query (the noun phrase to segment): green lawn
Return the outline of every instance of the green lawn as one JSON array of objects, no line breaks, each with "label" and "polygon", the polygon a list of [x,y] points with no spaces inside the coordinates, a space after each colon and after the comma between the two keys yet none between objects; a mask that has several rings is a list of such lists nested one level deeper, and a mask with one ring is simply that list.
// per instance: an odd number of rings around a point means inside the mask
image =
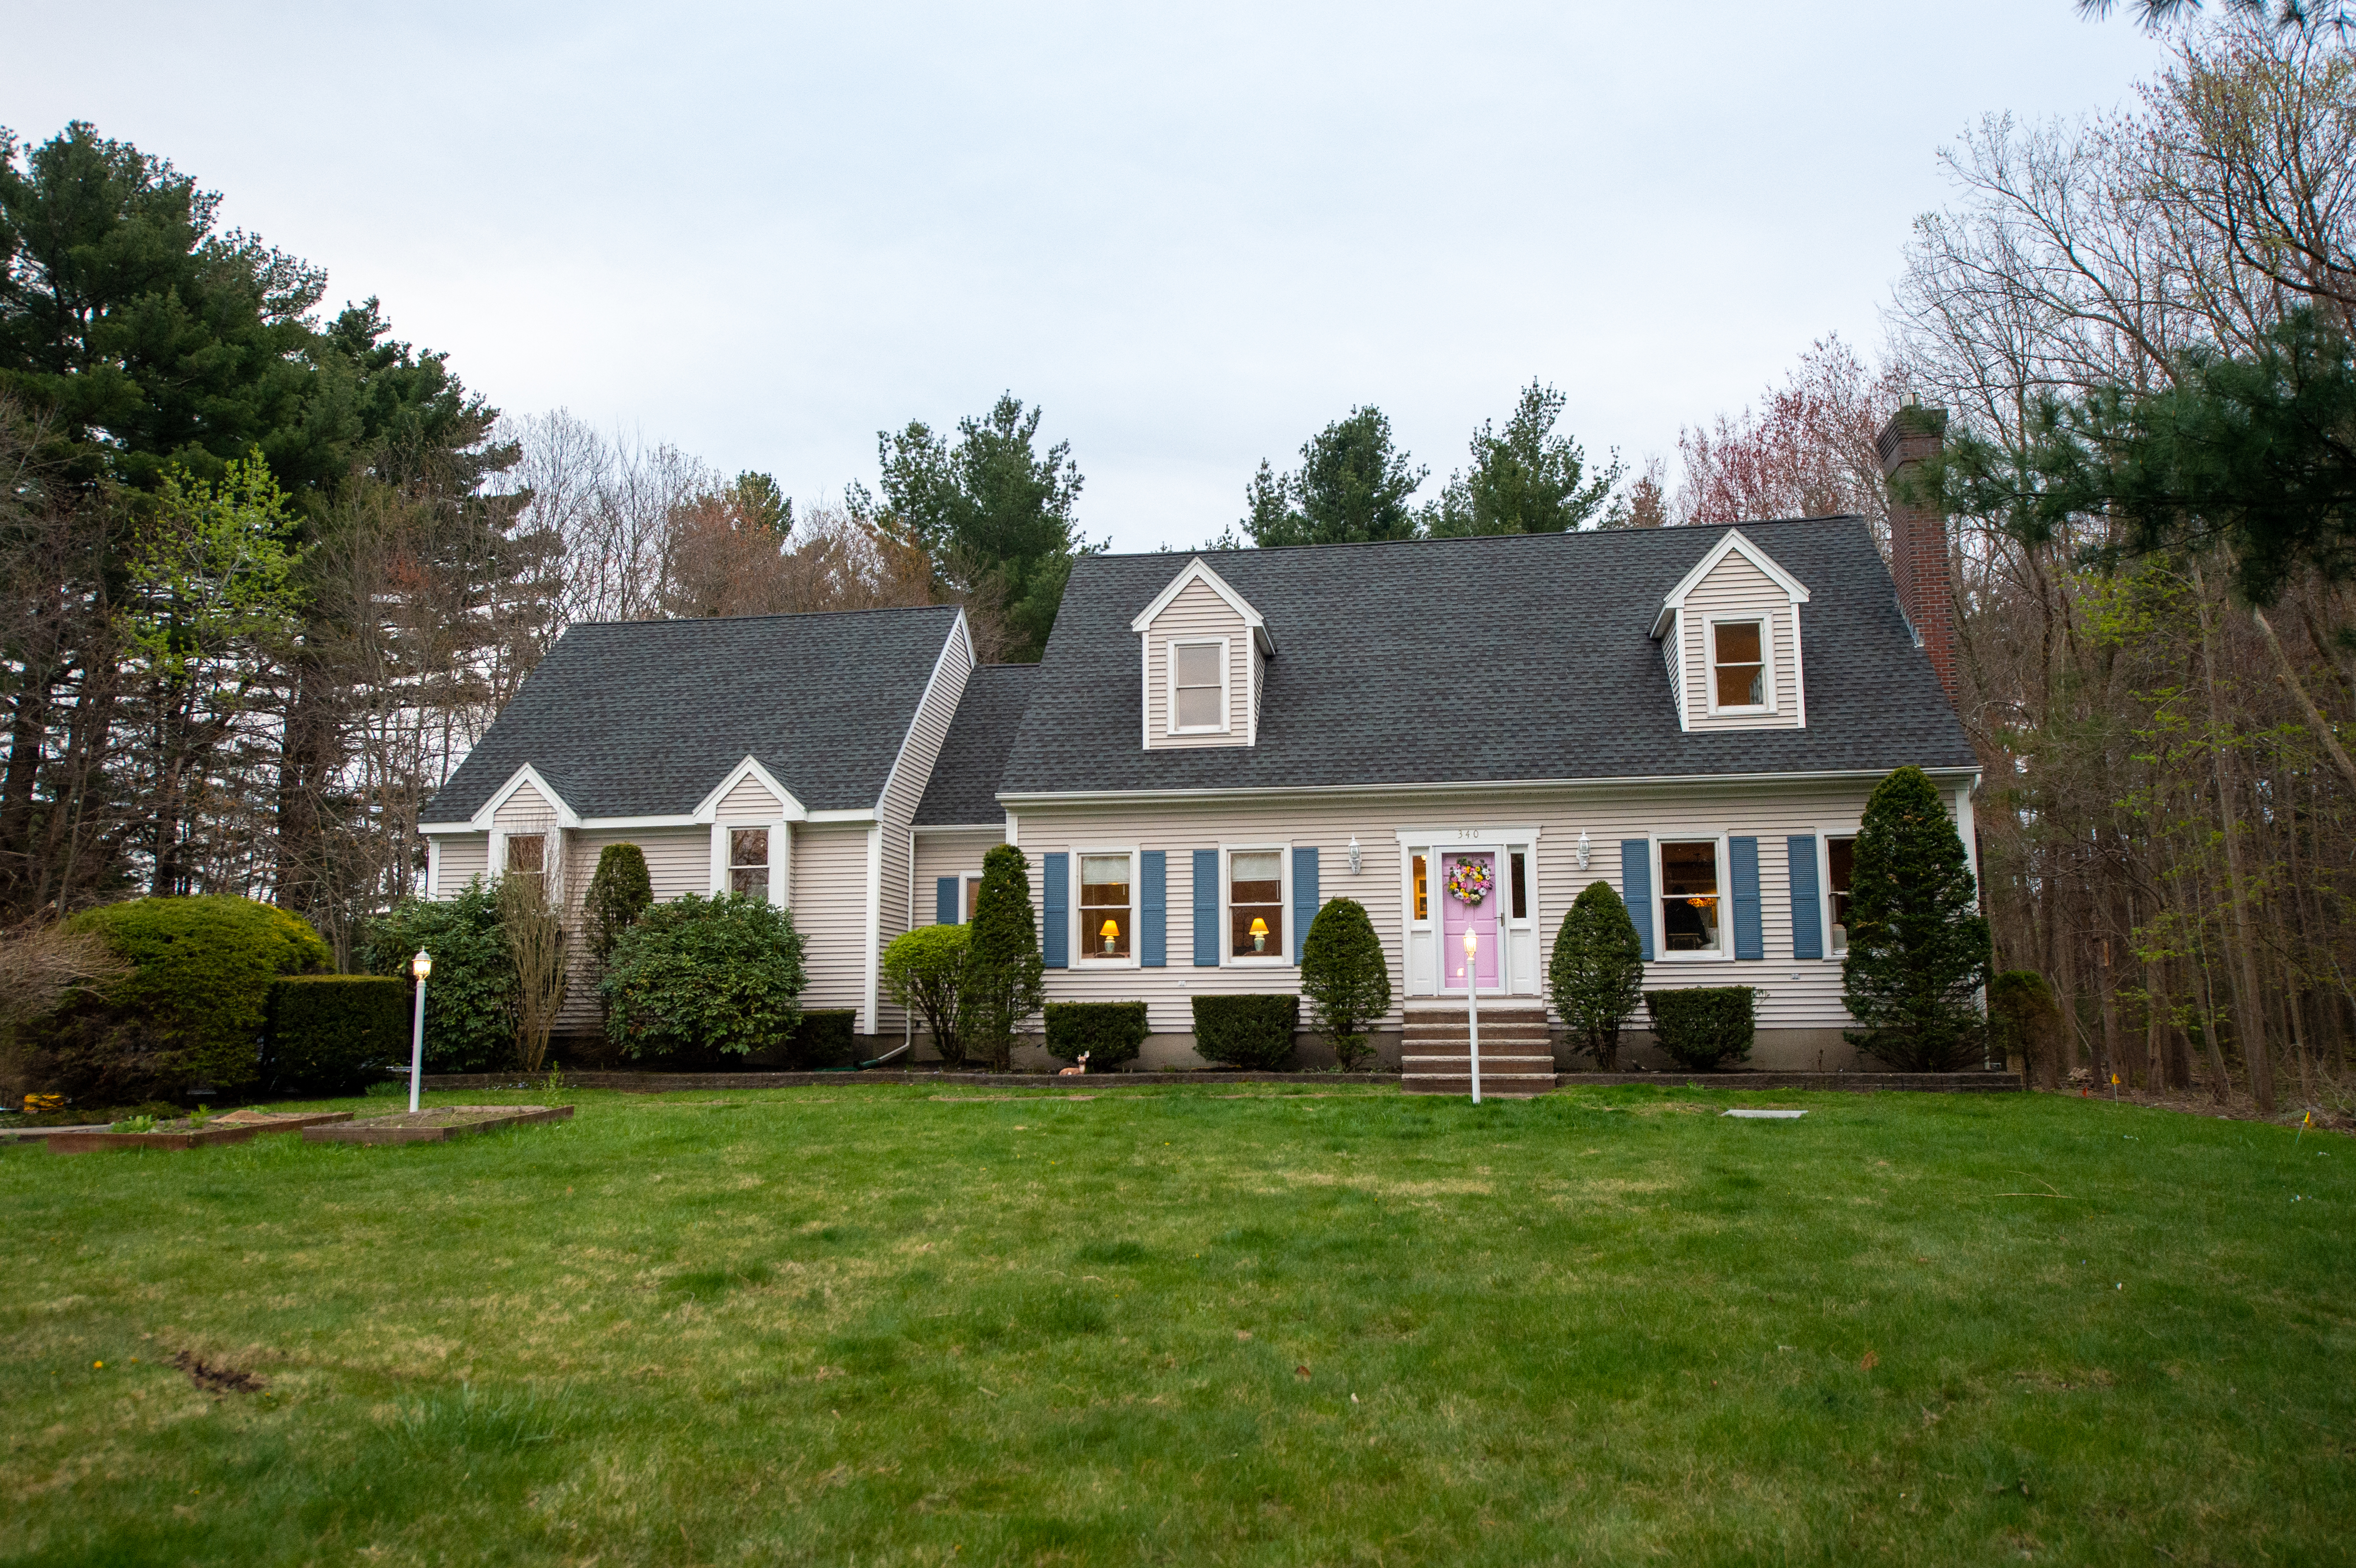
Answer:
[{"label": "green lawn", "polygon": [[[637,1097],[580,1092],[573,1123],[409,1148],[305,1146],[289,1136],[190,1153],[0,1154],[10,1254],[0,1298],[0,1411],[6,1439],[0,1559],[43,1563],[2346,1563],[2356,1410],[2356,1146],[2336,1137],[2053,1096],[1751,1095],[1811,1113],[1789,1124],[1720,1119],[1720,1093],[1607,1089],[1473,1106],[1323,1082],[1300,1087],[1114,1089],[1092,1098],[880,1086]],[[179,1351],[266,1380],[262,1392],[205,1393],[166,1361]]]}]

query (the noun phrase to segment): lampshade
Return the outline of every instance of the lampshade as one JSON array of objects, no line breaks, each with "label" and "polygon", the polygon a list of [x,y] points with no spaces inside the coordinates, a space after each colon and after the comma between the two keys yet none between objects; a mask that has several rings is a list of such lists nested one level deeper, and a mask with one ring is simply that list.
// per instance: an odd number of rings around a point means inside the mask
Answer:
[{"label": "lampshade", "polygon": [[1264,936],[1269,934],[1269,929],[1263,918],[1254,917],[1249,929],[1249,933],[1256,936]]},{"label": "lampshade", "polygon": [[1116,921],[1108,918],[1099,930],[1099,936],[1109,940],[1119,936],[1119,928]]},{"label": "lampshade", "polygon": [[422,947],[413,956],[411,966],[414,976],[421,981],[426,979],[430,974],[432,963],[429,954]]}]

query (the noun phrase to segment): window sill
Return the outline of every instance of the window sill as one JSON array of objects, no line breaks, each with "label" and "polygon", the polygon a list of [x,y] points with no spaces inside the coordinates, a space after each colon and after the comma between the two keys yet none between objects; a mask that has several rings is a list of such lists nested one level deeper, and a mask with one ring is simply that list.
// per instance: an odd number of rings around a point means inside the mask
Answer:
[{"label": "window sill", "polygon": [[1222,958],[1221,967],[1251,968],[1258,969],[1272,968],[1292,968],[1298,966],[1293,960],[1282,956],[1249,957],[1231,955]]},{"label": "window sill", "polygon": [[1684,963],[1722,961],[1728,957],[1721,950],[1692,951],[1661,952],[1652,962]]},{"label": "window sill", "polygon": [[1134,957],[1106,957],[1099,955],[1074,958],[1069,966],[1074,969],[1096,968],[1100,969],[1120,969],[1140,967],[1140,961]]},{"label": "window sill", "polygon": [[1713,706],[1707,710],[1709,717],[1775,717],[1778,709],[1770,706],[1722,707]]},{"label": "window sill", "polygon": [[1224,724],[1214,726],[1179,727],[1169,730],[1166,734],[1173,736],[1220,735],[1231,733],[1231,726]]}]

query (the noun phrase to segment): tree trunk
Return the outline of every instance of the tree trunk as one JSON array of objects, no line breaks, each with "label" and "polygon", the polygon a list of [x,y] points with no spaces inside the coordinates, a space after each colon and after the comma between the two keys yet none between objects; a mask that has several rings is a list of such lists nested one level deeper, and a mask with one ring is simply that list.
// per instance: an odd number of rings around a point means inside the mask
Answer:
[{"label": "tree trunk", "polygon": [[2253,1096],[2262,1114],[2271,1116],[2276,1109],[2272,1065],[2258,1005],[2262,993],[2256,969],[2254,935],[2251,931],[2241,840],[2234,817],[2232,771],[2226,763],[2225,725],[2216,680],[2216,645],[2218,631],[2197,558],[2191,567],[2201,623],[2203,683],[2211,723],[2211,745],[2217,795],[2216,805],[2227,869],[2228,911],[2235,961],[2229,976],[2233,983],[2235,1031],[2242,1043]]}]

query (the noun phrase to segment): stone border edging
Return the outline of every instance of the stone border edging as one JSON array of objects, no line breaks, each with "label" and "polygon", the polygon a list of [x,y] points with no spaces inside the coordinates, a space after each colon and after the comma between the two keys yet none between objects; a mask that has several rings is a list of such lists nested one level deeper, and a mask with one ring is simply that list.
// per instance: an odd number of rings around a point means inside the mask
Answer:
[{"label": "stone border edging", "polygon": [[[910,1085],[1102,1089],[1182,1084],[1287,1083],[1299,1085],[1369,1084],[1398,1086],[1403,1082],[1398,1073],[1266,1072],[1110,1072],[1064,1077],[1046,1073],[962,1073],[884,1069],[862,1072],[746,1072],[701,1073],[593,1071],[564,1074],[563,1086],[650,1093],[881,1083]],[[2008,1072],[1982,1072],[1950,1073],[1764,1072],[1718,1073],[1637,1072],[1569,1072],[1558,1074],[1557,1088],[1632,1086],[1692,1087],[1717,1090],[1905,1091],[1947,1093],[2020,1092],[2020,1081]],[[500,1074],[425,1075],[423,1088],[444,1090],[544,1087],[544,1083]]]}]

